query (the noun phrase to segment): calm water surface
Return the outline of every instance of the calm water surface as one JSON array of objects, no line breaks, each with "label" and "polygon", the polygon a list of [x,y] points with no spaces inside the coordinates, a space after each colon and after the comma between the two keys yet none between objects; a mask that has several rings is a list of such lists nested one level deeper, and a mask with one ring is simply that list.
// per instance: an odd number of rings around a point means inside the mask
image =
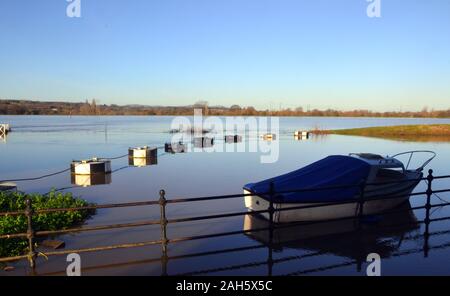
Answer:
[{"label": "calm water surface", "polygon": [[[96,203],[109,203],[157,200],[159,190],[164,189],[168,198],[189,197],[241,193],[244,184],[268,178],[294,170],[332,154],[347,154],[351,152],[369,152],[388,155],[410,150],[433,150],[439,155],[430,165],[437,175],[450,174],[450,143],[400,141],[344,136],[313,137],[306,141],[294,141],[292,134],[294,130],[316,128],[331,129],[405,124],[450,123],[450,120],[422,119],[336,118],[280,118],[279,160],[271,164],[260,164],[260,153],[190,153],[160,156],[157,165],[142,167],[129,167],[127,157],[112,161],[113,172],[110,184],[84,187],[74,185],[68,172],[37,181],[17,182],[20,191],[46,193],[54,187]],[[380,218],[377,224],[367,224],[362,232],[354,232],[352,223],[333,223],[321,226],[280,230],[275,233],[274,261],[279,259],[273,268],[273,274],[349,275],[364,275],[367,264],[364,259],[371,251],[382,255],[382,274],[390,275],[450,274],[450,234],[445,234],[445,230],[450,230],[450,221],[434,222],[431,226],[432,235],[429,242],[432,249],[426,259],[422,251],[424,226],[415,222],[424,218],[424,210],[415,210],[404,214]],[[171,140],[170,127],[173,117],[77,117],[49,116],[0,116],[0,122],[9,122],[14,130],[6,139],[0,139],[0,180],[32,177],[54,172],[67,168],[72,160],[94,157],[113,157],[126,154],[128,147],[144,145],[159,146]],[[174,274],[202,271],[212,275],[266,275],[268,271],[267,261],[268,249],[261,247],[252,250],[190,258],[169,260],[167,273]],[[161,247],[157,246],[82,254],[82,274],[101,275],[161,275],[161,263],[150,259],[161,257]],[[130,228],[60,236],[66,243],[66,249],[83,248],[160,239],[160,226]],[[171,256],[230,248],[264,245],[268,238],[267,233],[261,232],[171,244],[168,251]],[[249,217],[229,218],[169,225],[168,238],[241,230],[263,225],[264,221]],[[201,202],[168,206],[167,218],[176,218],[246,210],[241,198],[209,202]],[[85,225],[100,225],[159,219],[159,207],[141,207],[99,210]],[[49,274],[66,270],[65,256],[49,258],[47,262],[39,258],[37,274]],[[26,262],[17,263],[15,271],[0,275],[24,274],[28,272]],[[450,216],[450,208],[438,208],[433,213],[433,218]],[[423,205],[424,197],[415,197],[410,199],[412,207]],[[450,188],[450,180],[436,181],[436,188]],[[440,198],[450,201],[450,194],[439,194]],[[405,223],[407,227],[380,227]],[[423,191],[426,184],[421,184],[415,190]],[[433,203],[441,202],[437,197],[433,197]],[[331,268],[317,269],[324,266],[335,266]]]}]

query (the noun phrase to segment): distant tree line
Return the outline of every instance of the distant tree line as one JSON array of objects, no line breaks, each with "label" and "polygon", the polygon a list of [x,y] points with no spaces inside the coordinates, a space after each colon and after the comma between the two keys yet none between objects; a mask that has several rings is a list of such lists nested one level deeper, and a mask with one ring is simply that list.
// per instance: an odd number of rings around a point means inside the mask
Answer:
[{"label": "distant tree line", "polygon": [[204,115],[217,116],[312,116],[345,117],[403,117],[426,118],[450,118],[450,109],[444,110],[430,110],[424,107],[421,111],[415,112],[377,112],[360,109],[348,111],[344,111],[329,109],[324,110],[314,109],[305,111],[302,107],[294,109],[289,108],[275,111],[271,110],[256,110],[253,106],[243,107],[235,104],[230,107],[218,106],[209,106],[207,102],[201,101],[189,106],[159,106],[125,105],[121,106],[113,104],[109,105],[101,104],[94,100],[77,103],[63,102],[47,102],[24,100],[0,100],[0,115],[148,115],[153,115],[157,116],[164,115],[192,115],[195,108],[201,108]]}]

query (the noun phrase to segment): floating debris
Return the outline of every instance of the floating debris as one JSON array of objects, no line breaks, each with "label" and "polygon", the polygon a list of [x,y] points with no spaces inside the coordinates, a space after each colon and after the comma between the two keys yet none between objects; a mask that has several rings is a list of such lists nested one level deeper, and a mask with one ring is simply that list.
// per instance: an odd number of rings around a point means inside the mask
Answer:
[{"label": "floating debris", "polygon": [[226,135],[224,138],[225,142],[228,143],[238,143],[242,142],[242,136],[238,135]]},{"label": "floating debris", "polygon": [[64,248],[65,246],[65,242],[60,240],[44,240],[40,245],[44,247],[51,248],[56,250],[57,249]]},{"label": "floating debris", "polygon": [[7,266],[3,268],[3,271],[8,272],[14,271],[15,269],[15,267],[13,266]]}]

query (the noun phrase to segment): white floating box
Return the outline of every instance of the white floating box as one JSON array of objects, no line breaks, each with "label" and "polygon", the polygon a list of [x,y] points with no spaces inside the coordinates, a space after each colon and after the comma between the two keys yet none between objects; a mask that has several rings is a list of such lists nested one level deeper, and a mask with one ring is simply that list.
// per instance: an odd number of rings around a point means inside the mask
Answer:
[{"label": "white floating box", "polygon": [[138,158],[157,158],[157,148],[153,148],[146,146],[141,147],[129,148],[129,157]]},{"label": "white floating box", "polygon": [[165,152],[168,153],[182,153],[186,152],[186,145],[181,142],[177,142],[179,143],[165,143]]},{"label": "white floating box", "polygon": [[71,166],[71,171],[73,174],[80,175],[88,175],[100,173],[106,174],[111,173],[111,161],[102,159],[92,158],[94,159],[77,161],[72,161]]},{"label": "white floating box", "polygon": [[265,140],[271,141],[276,139],[276,134],[275,134],[267,133],[269,134],[264,134],[260,136]]},{"label": "white floating box", "polygon": [[71,177],[71,183],[78,186],[86,187],[98,185],[111,184],[112,174],[108,173],[95,173],[97,174],[86,175],[76,174],[72,174]]},{"label": "white floating box", "polygon": [[226,135],[224,138],[226,143],[238,143],[242,142],[242,136],[238,135]]},{"label": "white floating box", "polygon": [[194,138],[194,147],[198,148],[211,147],[214,145],[214,140],[213,138],[205,137],[196,137],[198,138]]},{"label": "white floating box", "polygon": [[13,191],[17,189],[17,185],[15,183],[7,182],[3,182],[5,183],[0,183],[0,192],[3,191]]},{"label": "white floating box", "polygon": [[295,131],[294,136],[296,140],[302,140],[309,139],[310,135],[310,132],[306,131]]},{"label": "white floating box", "polygon": [[310,133],[311,132],[305,131],[295,131],[294,134],[294,136],[299,137],[309,137]]}]

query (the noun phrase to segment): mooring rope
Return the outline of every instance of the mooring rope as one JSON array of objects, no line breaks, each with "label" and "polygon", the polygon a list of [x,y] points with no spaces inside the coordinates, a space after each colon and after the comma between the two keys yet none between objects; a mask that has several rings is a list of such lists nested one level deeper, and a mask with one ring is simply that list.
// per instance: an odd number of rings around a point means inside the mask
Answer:
[{"label": "mooring rope", "polygon": [[112,171],[111,170],[111,174],[116,172],[127,168],[131,167],[133,166],[127,165],[122,167],[121,167]]},{"label": "mooring rope", "polygon": [[128,156],[128,154],[123,154],[125,155],[121,155],[116,157],[103,158],[99,158],[99,159],[108,160],[115,160],[123,158]]},{"label": "mooring rope", "polygon": [[13,179],[4,180],[0,180],[0,184],[2,182],[15,182],[26,181],[30,181],[37,180],[53,176],[69,171],[70,171],[70,168],[69,168],[56,172],[52,173],[36,177],[23,178]]},{"label": "mooring rope", "polygon": [[[69,168],[59,171],[53,173],[47,174],[40,176],[36,177],[18,178],[14,179],[0,180],[0,183],[7,182],[14,182],[29,181],[33,181],[42,179],[50,177],[61,174],[67,172],[71,170],[70,166]],[[128,154],[109,158],[99,158],[97,159],[111,160],[115,160],[128,156]],[[78,165],[80,164],[76,164],[75,167]]]},{"label": "mooring rope", "polygon": [[[440,200],[441,202],[448,203],[448,201],[443,198],[442,198],[437,194],[433,192],[432,194]],[[427,185],[429,184],[427,179],[426,181],[425,179],[425,181]]]}]

